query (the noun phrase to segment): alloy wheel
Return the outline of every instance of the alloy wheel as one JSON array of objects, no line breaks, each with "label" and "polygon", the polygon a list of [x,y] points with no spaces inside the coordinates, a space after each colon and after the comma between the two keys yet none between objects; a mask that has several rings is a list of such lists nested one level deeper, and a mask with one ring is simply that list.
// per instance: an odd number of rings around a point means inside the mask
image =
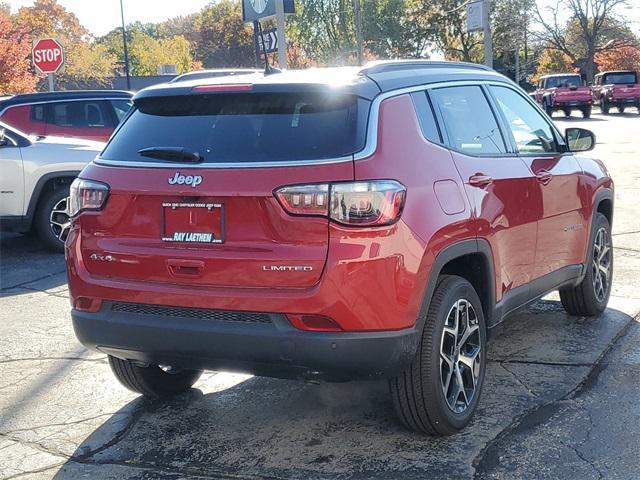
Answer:
[{"label": "alloy wheel", "polygon": [[596,233],[594,242],[592,268],[592,279],[595,296],[598,302],[602,302],[605,298],[608,292],[610,284],[612,251],[606,227],[601,227]]},{"label": "alloy wheel", "polygon": [[472,304],[467,299],[459,299],[449,310],[441,338],[440,359],[441,385],[444,396],[449,407],[454,412],[460,414],[467,410],[476,393],[481,369],[481,341],[478,317]]},{"label": "alloy wheel", "polygon": [[58,240],[63,243],[65,242],[70,229],[71,221],[69,211],[69,198],[65,197],[55,204],[50,214],[50,227],[53,233]]}]

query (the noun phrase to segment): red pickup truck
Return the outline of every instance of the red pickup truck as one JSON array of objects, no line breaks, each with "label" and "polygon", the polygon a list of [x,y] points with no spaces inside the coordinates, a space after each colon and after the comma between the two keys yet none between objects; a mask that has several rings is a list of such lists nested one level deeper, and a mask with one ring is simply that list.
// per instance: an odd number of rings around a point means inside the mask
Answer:
[{"label": "red pickup truck", "polygon": [[591,110],[593,101],[591,87],[585,86],[584,82],[579,74],[556,74],[542,76],[539,81],[535,94],[535,99],[545,110],[549,116],[552,116],[553,112],[557,110],[562,110],[566,116],[570,116],[572,110],[576,109],[581,111],[584,118],[589,118],[591,114]]},{"label": "red pickup truck", "polygon": [[601,113],[608,114],[611,107],[616,106],[619,112],[623,113],[626,107],[636,107],[640,114],[640,86],[637,73],[633,71],[608,71],[597,74],[594,79],[593,92],[593,100],[600,105]]}]

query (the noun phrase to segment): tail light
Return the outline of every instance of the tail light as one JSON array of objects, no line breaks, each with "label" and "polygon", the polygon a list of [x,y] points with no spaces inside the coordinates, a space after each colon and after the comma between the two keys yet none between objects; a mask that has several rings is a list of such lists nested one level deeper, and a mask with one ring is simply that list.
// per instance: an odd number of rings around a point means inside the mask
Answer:
[{"label": "tail light", "polygon": [[391,180],[375,180],[359,182],[309,185],[299,185],[280,188],[274,192],[277,199],[288,213],[294,215],[307,215],[327,217],[338,223],[349,226],[381,226],[393,224],[399,219],[404,205],[406,190],[399,182]]},{"label": "tail light", "polygon": [[72,217],[83,211],[92,210],[100,210],[103,206],[109,194],[109,186],[103,183],[79,178],[76,178],[72,183],[70,189],[69,213]]}]

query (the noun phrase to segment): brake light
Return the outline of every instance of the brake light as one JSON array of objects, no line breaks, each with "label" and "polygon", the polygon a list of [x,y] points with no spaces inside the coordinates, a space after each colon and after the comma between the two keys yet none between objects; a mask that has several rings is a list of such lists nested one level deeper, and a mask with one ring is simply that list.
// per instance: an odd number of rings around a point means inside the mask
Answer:
[{"label": "brake light", "polygon": [[226,92],[243,91],[247,91],[252,90],[253,86],[252,84],[216,84],[212,85],[202,85],[191,88],[193,92]]},{"label": "brake light", "polygon": [[72,217],[83,211],[92,210],[100,210],[103,206],[109,194],[109,186],[103,183],[79,178],[76,178],[72,183],[70,188],[69,207],[69,213]]},{"label": "brake light", "polygon": [[399,182],[391,180],[375,180],[359,182],[292,186],[280,188],[273,193],[287,213],[294,215],[302,215],[325,216],[338,223],[349,226],[381,226],[393,224],[399,219],[404,205],[406,190]]}]

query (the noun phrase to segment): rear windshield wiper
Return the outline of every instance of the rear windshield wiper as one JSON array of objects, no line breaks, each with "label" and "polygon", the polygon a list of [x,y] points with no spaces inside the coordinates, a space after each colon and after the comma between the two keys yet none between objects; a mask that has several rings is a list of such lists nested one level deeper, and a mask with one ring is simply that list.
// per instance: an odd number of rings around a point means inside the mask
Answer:
[{"label": "rear windshield wiper", "polygon": [[138,150],[138,153],[142,156],[177,162],[189,162],[198,163],[203,161],[205,158],[196,152],[192,152],[182,147],[161,146],[163,147],[149,147]]}]

